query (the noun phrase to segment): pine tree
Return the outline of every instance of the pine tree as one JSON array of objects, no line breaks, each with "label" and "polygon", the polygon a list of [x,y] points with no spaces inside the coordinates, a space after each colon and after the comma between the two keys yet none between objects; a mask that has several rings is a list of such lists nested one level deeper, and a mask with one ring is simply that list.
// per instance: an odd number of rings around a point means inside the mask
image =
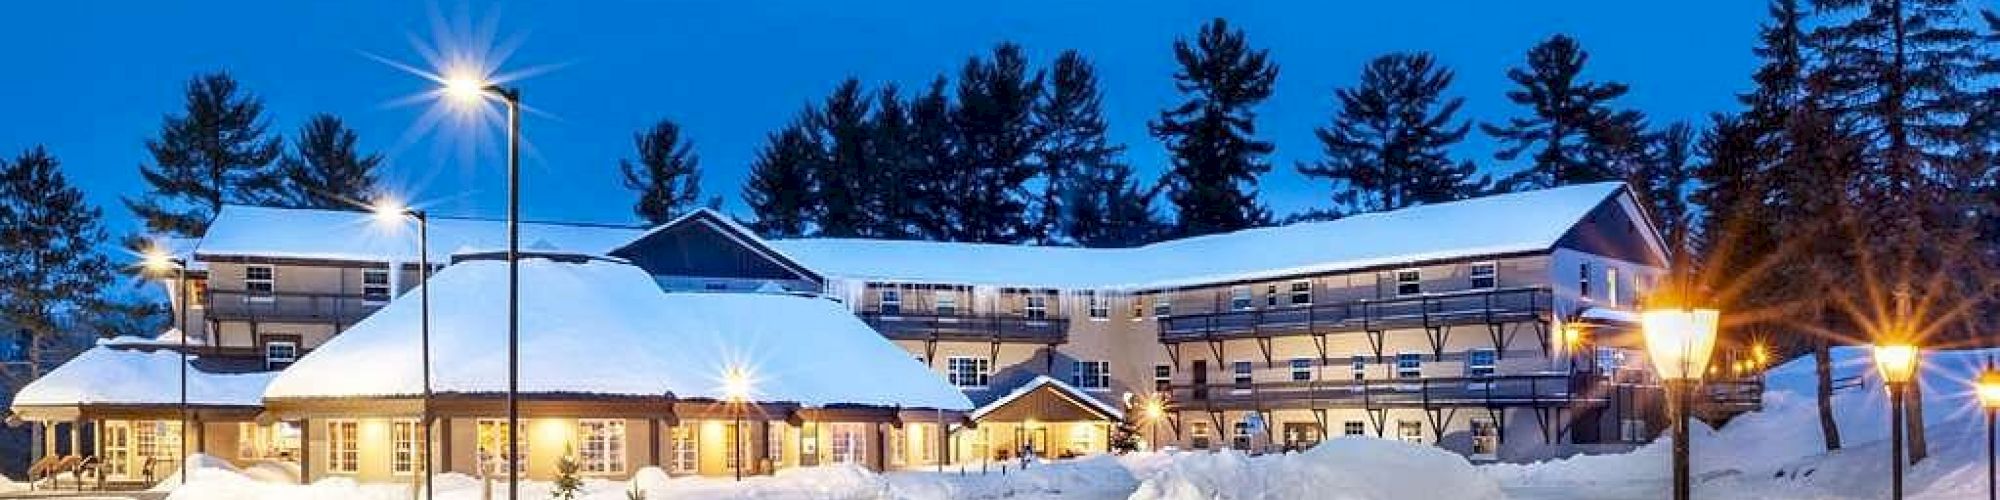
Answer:
[{"label": "pine tree", "polygon": [[1162,113],[1149,127],[1152,134],[1166,144],[1171,156],[1171,165],[1163,180],[1166,194],[1177,210],[1174,232],[1181,237],[1237,230],[1269,223],[1270,214],[1256,199],[1257,178],[1271,168],[1264,158],[1274,149],[1270,142],[1255,140],[1255,106],[1270,96],[1279,71],[1266,50],[1251,49],[1242,30],[1232,28],[1220,17],[1203,26],[1194,40],[1178,39],[1173,46],[1179,69],[1174,76],[1177,89],[1187,101]]},{"label": "pine tree", "polygon": [[959,224],[953,208],[958,201],[957,196],[969,183],[961,173],[970,171],[959,163],[958,141],[952,121],[955,111],[948,92],[948,79],[941,75],[932,81],[924,93],[914,98],[908,107],[910,128],[907,138],[910,142],[906,148],[914,165],[903,173],[912,187],[911,198],[904,200],[908,212],[902,216],[911,224],[915,236],[930,240],[951,240]]},{"label": "pine tree", "polygon": [[581,469],[581,463],[575,457],[573,448],[566,446],[563,454],[558,460],[556,464],[557,475],[552,483],[551,494],[552,499],[559,500],[574,500],[582,490],[583,483],[579,473]]},{"label": "pine tree", "polygon": [[1043,131],[1034,123],[1036,106],[1042,95],[1044,74],[1030,69],[1020,46],[1004,42],[993,49],[990,58],[971,57],[962,67],[956,88],[956,104],[951,113],[956,142],[954,168],[961,169],[957,174],[964,190],[954,193],[955,233],[946,238],[953,241],[996,243],[1018,243],[1033,236],[1025,215],[1028,205],[1025,184],[1042,171],[1034,159]]},{"label": "pine tree", "polygon": [[139,199],[125,198],[124,204],[143,220],[148,231],[191,237],[199,236],[223,203],[256,203],[269,201],[279,182],[269,167],[281,154],[281,140],[265,136],[268,125],[264,119],[261,99],[239,89],[237,82],[225,72],[197,76],[187,84],[184,114],[164,117],[158,137],[145,143],[154,160],[154,166],[140,166],[140,172],[151,190]]},{"label": "pine tree", "polygon": [[363,155],[357,150],[358,134],[345,126],[341,119],[331,114],[320,114],[311,118],[299,131],[292,144],[293,151],[279,160],[276,173],[282,180],[276,203],[296,208],[351,209],[366,205],[376,193],[377,181],[375,170],[382,161],[381,155],[373,153]]},{"label": "pine tree", "polygon": [[911,103],[902,99],[900,88],[890,83],[876,92],[876,109],[871,120],[871,153],[876,157],[872,162],[879,170],[868,194],[871,227],[865,233],[875,237],[907,240],[918,233],[916,221],[921,211],[930,206],[924,190],[925,175],[928,170],[913,138],[915,131],[910,112]]},{"label": "pine tree", "polygon": [[1474,179],[1475,167],[1469,163],[1454,163],[1447,152],[1470,132],[1470,124],[1454,118],[1464,99],[1443,97],[1454,76],[1426,53],[1398,53],[1377,57],[1364,67],[1359,86],[1334,92],[1340,107],[1331,125],[1315,130],[1327,158],[1313,164],[1300,164],[1296,169],[1307,177],[1328,179],[1335,183],[1334,210],[1351,213],[1398,209],[1417,204],[1444,202],[1478,196],[1490,181],[1483,176]]},{"label": "pine tree", "polygon": [[40,147],[31,148],[9,161],[0,158],[0,323],[11,324],[28,332],[27,373],[0,372],[17,383],[39,377],[43,368],[56,360],[44,356],[54,346],[68,344],[63,337],[76,334],[61,324],[60,316],[93,309],[98,303],[99,289],[113,277],[111,264],[94,246],[106,239],[99,209],[88,205],[81,190],[72,185],[60,169],[59,161]]},{"label": "pine tree", "polygon": [[1108,125],[1102,113],[1102,101],[1094,65],[1077,51],[1071,50],[1059,55],[1052,70],[1048,89],[1036,110],[1042,128],[1043,142],[1038,148],[1042,188],[1032,234],[1037,244],[1081,243],[1076,226],[1110,221],[1084,221],[1082,215],[1101,217],[1109,214],[1097,211],[1104,205],[1086,207],[1080,205],[1099,201],[1085,199],[1097,195],[1112,197],[1123,193],[1129,178],[1130,168],[1117,162],[1123,145],[1112,145],[1106,135]]},{"label": "pine tree", "polygon": [[1508,70],[1508,77],[1520,87],[1507,93],[1509,100],[1528,109],[1528,116],[1509,119],[1506,124],[1482,123],[1481,130],[1503,143],[1494,158],[1509,162],[1532,150],[1531,166],[1501,180],[1500,188],[1510,191],[1619,179],[1623,168],[1615,163],[1630,158],[1637,150],[1641,118],[1635,111],[1613,109],[1609,103],[1629,91],[1623,83],[1580,80],[1589,56],[1572,37],[1557,34],[1533,47],[1527,54],[1527,66]]},{"label": "pine tree", "polygon": [[882,167],[875,162],[879,159],[873,152],[872,100],[858,79],[850,78],[843,82],[812,115],[816,131],[826,152],[825,160],[814,173],[819,204],[817,225],[818,235],[830,237],[870,236],[869,230],[877,224],[870,197]]},{"label": "pine tree", "polygon": [[699,156],[693,152],[693,143],[683,138],[680,126],[671,120],[662,119],[648,129],[632,136],[638,160],[621,159],[619,165],[625,187],[638,192],[639,198],[633,208],[633,213],[650,224],[662,224],[698,207],[700,202],[700,173]]},{"label": "pine tree", "polygon": [[769,238],[803,237],[810,230],[816,204],[815,181],[812,176],[815,166],[823,162],[822,153],[803,123],[796,121],[783,129],[767,136],[765,145],[759,149],[752,164],[749,178],[742,190],[742,197],[756,218],[748,226],[762,236]]},{"label": "pine tree", "polygon": [[1159,241],[1171,227],[1153,209],[1153,202],[1162,189],[1159,185],[1142,186],[1131,166],[1121,162],[1109,162],[1088,167],[1075,177],[1064,233],[1077,244],[1088,247],[1129,247]]},{"label": "pine tree", "polygon": [[1697,132],[1688,123],[1675,123],[1658,132],[1650,135],[1643,161],[1636,162],[1627,172],[1627,181],[1643,203],[1655,217],[1670,248],[1674,249],[1674,267],[1691,266],[1691,260],[1684,250],[1689,248],[1689,231],[1691,211],[1688,202],[1689,191],[1693,186],[1696,164]]}]

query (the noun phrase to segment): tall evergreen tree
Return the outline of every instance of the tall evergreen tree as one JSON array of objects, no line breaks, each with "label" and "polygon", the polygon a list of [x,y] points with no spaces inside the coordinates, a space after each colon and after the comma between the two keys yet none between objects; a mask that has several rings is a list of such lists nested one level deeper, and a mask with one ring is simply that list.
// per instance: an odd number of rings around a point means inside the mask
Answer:
[{"label": "tall evergreen tree", "polygon": [[292,144],[293,151],[279,160],[276,173],[281,179],[281,188],[277,194],[276,202],[290,207],[329,209],[353,209],[370,201],[377,187],[376,169],[383,160],[379,154],[371,153],[364,155],[357,150],[358,134],[345,126],[341,119],[331,114],[320,114],[311,118],[299,131]]},{"label": "tall evergreen tree", "polygon": [[1473,197],[1484,191],[1490,181],[1482,175],[1475,179],[1473,164],[1452,162],[1447,151],[1466,136],[1472,125],[1454,118],[1464,99],[1443,96],[1453,78],[1452,71],[1437,64],[1428,53],[1395,53],[1376,58],[1365,65],[1358,87],[1336,90],[1335,95],[1340,107],[1331,125],[1315,130],[1327,158],[1315,163],[1298,165],[1297,170],[1306,177],[1330,179],[1336,184],[1333,211],[1353,213],[1396,209],[1418,204],[1443,202]]},{"label": "tall evergreen tree", "polygon": [[1481,129],[1502,143],[1494,158],[1511,162],[1525,152],[1531,152],[1533,162],[1524,170],[1504,178],[1499,185],[1505,190],[1520,190],[1619,179],[1623,169],[1618,163],[1631,158],[1637,147],[1641,117],[1636,111],[1612,109],[1610,102],[1629,91],[1623,83],[1581,80],[1589,54],[1570,36],[1557,34],[1533,47],[1527,54],[1527,66],[1508,70],[1508,77],[1520,88],[1507,92],[1509,100],[1526,108],[1529,115],[1509,119],[1506,124],[1482,123]]},{"label": "tall evergreen tree", "polygon": [[1687,202],[1697,165],[1697,132],[1688,123],[1675,123],[1649,136],[1644,160],[1637,162],[1628,170],[1627,181],[1655,217],[1670,247],[1675,251],[1675,267],[1685,267],[1693,264],[1685,249],[1689,249],[1689,234],[1692,212]]},{"label": "tall evergreen tree", "polygon": [[815,217],[816,203],[815,182],[812,175],[816,166],[823,161],[822,152],[801,118],[780,131],[767,135],[766,144],[759,149],[751,166],[749,178],[742,190],[742,197],[756,218],[748,227],[765,237],[772,238],[800,237],[807,234]]},{"label": "tall evergreen tree", "polygon": [[956,88],[956,103],[951,116],[956,139],[954,168],[958,168],[963,190],[954,193],[955,234],[949,235],[949,240],[994,243],[1017,243],[1035,236],[1025,215],[1029,202],[1025,184],[1042,171],[1034,159],[1043,132],[1035,123],[1034,110],[1042,95],[1044,74],[1030,69],[1020,46],[1004,42],[993,49],[990,58],[971,57],[962,67]]},{"label": "tall evergreen tree", "polygon": [[269,166],[281,155],[281,140],[265,136],[268,125],[263,116],[263,103],[255,96],[240,90],[237,82],[225,72],[197,76],[187,84],[184,114],[165,116],[158,137],[146,142],[155,164],[139,168],[150,189],[143,197],[122,200],[151,231],[198,237],[223,203],[254,203],[267,201],[279,182]]},{"label": "tall evergreen tree", "polygon": [[1093,165],[1077,173],[1072,182],[1065,233],[1074,243],[1089,247],[1129,247],[1153,242],[1162,238],[1170,228],[1168,223],[1160,218],[1153,206],[1153,201],[1161,191],[1160,185],[1142,186],[1131,166],[1121,162],[1108,162]]},{"label": "tall evergreen tree", "polygon": [[3,373],[18,382],[34,379],[52,360],[45,357],[50,347],[62,344],[69,331],[58,322],[58,317],[95,306],[101,287],[112,279],[111,263],[94,247],[107,237],[101,225],[101,211],[87,204],[82,191],[71,184],[61,171],[59,161],[39,146],[21,153],[10,162],[0,158],[0,323],[15,325],[28,333],[27,373]]},{"label": "tall evergreen tree", "polygon": [[948,91],[948,79],[941,75],[932,81],[923,94],[915,97],[909,105],[909,130],[906,148],[913,164],[903,174],[912,187],[910,197],[903,202],[908,211],[902,217],[911,224],[914,236],[931,240],[950,240],[959,224],[954,210],[960,193],[969,184],[960,173],[967,170],[959,164],[958,141],[952,121],[955,112]]},{"label": "tall evergreen tree", "polygon": [[633,207],[633,213],[650,224],[662,224],[700,206],[700,173],[699,156],[693,152],[693,143],[683,137],[680,125],[670,120],[662,119],[648,129],[632,136],[638,160],[620,159],[619,164],[624,186],[637,192],[640,196]]},{"label": "tall evergreen tree", "polygon": [[928,168],[914,138],[917,132],[912,121],[910,108],[914,104],[903,99],[899,87],[889,84],[876,91],[876,107],[870,126],[872,131],[870,151],[876,158],[871,162],[878,166],[879,172],[868,193],[872,226],[866,233],[880,238],[907,239],[919,234],[916,219],[929,204],[924,189]]},{"label": "tall evergreen tree", "polygon": [[1042,128],[1043,140],[1037,151],[1041,168],[1042,193],[1037,203],[1039,210],[1031,232],[1035,242],[1043,244],[1081,242],[1076,230],[1077,224],[1094,224],[1101,221],[1082,221],[1083,216],[1103,216],[1109,214],[1093,213],[1104,206],[1084,207],[1080,205],[1099,201],[1084,199],[1093,196],[1113,197],[1125,194],[1131,172],[1129,167],[1117,163],[1124,146],[1110,143],[1094,66],[1078,52],[1071,50],[1059,55],[1052,70],[1048,89],[1036,110]]},{"label": "tall evergreen tree", "polygon": [[1220,17],[1203,26],[1194,40],[1178,39],[1173,46],[1179,68],[1174,76],[1177,89],[1187,101],[1162,113],[1149,127],[1152,134],[1165,143],[1171,155],[1171,166],[1164,178],[1165,192],[1177,209],[1174,232],[1181,237],[1244,229],[1268,223],[1271,214],[1255,199],[1258,177],[1271,169],[1264,157],[1274,149],[1270,142],[1255,140],[1255,106],[1271,95],[1279,69],[1269,58],[1268,50],[1251,49],[1242,30],[1232,28]]},{"label": "tall evergreen tree", "polygon": [[872,97],[864,89],[858,79],[850,78],[843,82],[812,115],[815,128],[825,152],[825,162],[819,165],[814,175],[819,203],[817,230],[819,235],[833,237],[873,236],[868,232],[879,223],[870,198],[876,183],[881,177],[879,158],[873,151]]}]

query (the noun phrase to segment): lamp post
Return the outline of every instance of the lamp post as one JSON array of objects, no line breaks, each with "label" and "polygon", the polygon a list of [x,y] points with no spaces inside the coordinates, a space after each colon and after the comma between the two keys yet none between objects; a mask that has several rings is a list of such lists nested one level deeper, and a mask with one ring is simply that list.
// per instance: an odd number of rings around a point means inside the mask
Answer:
[{"label": "lamp post", "polygon": [[161,274],[170,269],[176,272],[176,290],[173,295],[177,298],[180,361],[179,402],[180,431],[178,464],[180,481],[183,486],[187,483],[187,445],[190,421],[188,396],[189,358],[188,304],[191,299],[187,282],[187,268],[186,261],[177,257],[170,256],[162,249],[156,247],[149,250],[145,257],[144,266],[150,272]]},{"label": "lamp post", "polygon": [[730,367],[725,370],[723,381],[723,390],[726,402],[732,417],[732,453],[734,457],[734,473],[736,482],[742,480],[743,465],[745,461],[741,429],[742,425],[742,414],[752,395],[753,381],[746,369],[741,367]]},{"label": "lamp post", "polygon": [[1707,369],[1714,345],[1720,312],[1713,309],[1669,308],[1645,311],[1641,316],[1645,340],[1653,368],[1665,384],[1667,398],[1672,409],[1673,449],[1673,499],[1689,500],[1691,491],[1688,435],[1689,395]]},{"label": "lamp post", "polygon": [[519,411],[518,405],[519,337],[519,202],[520,194],[519,163],[521,89],[499,86],[476,77],[457,75],[445,79],[443,91],[449,97],[465,102],[478,102],[490,96],[497,96],[506,104],[508,120],[507,167],[508,174],[507,243],[506,257],[508,270],[508,372],[505,404],[507,420],[508,499],[519,498],[519,451],[518,447]]},{"label": "lamp post", "polygon": [[[376,202],[372,208],[378,221],[385,223],[395,223],[406,217],[415,220],[418,224],[420,327],[420,346],[422,389],[422,405],[420,423],[423,434],[424,451],[421,461],[423,476],[423,498],[433,498],[434,491],[431,454],[433,447],[433,395],[431,375],[429,284],[431,266],[428,257],[428,218],[425,212],[404,206],[391,199],[384,198]],[[391,269],[390,273],[397,273],[397,269]]]},{"label": "lamp post", "polygon": [[2000,470],[1996,470],[1995,447],[1996,416],[2000,416],[2000,368],[1996,368],[1990,358],[1977,383],[1977,394],[1986,417],[1987,437],[1987,455],[1989,500],[2000,500],[2000,487],[1996,487],[1996,477],[2000,477]]},{"label": "lamp post", "polygon": [[1165,409],[1162,395],[1156,394],[1145,400],[1142,404],[1143,417],[1148,421],[1149,431],[1148,445],[1156,452],[1159,447],[1157,440],[1157,429],[1159,421],[1163,418]]},{"label": "lamp post", "polygon": [[1914,376],[1915,369],[1920,353],[1915,346],[1907,344],[1881,344],[1873,348],[1874,362],[1883,380],[1891,401],[1892,498],[1899,499],[1903,497],[1903,454],[1904,399],[1905,389]]}]

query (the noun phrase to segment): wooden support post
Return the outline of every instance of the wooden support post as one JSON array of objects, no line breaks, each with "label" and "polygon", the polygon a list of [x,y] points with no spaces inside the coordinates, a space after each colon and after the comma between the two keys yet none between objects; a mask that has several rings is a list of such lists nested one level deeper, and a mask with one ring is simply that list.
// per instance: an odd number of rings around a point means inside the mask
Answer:
[{"label": "wooden support post", "polygon": [[661,444],[663,429],[660,419],[654,418],[648,418],[647,420],[649,439],[647,451],[648,465],[658,467],[662,466],[661,457]]},{"label": "wooden support post", "polygon": [[82,420],[72,420],[69,425],[69,448],[68,455],[85,455],[82,451]]},{"label": "wooden support post", "polygon": [[300,484],[310,484],[312,480],[312,460],[313,454],[312,439],[312,423],[310,419],[302,419],[299,424],[300,430],[300,454],[299,458],[300,468]]},{"label": "wooden support post", "polygon": [[452,420],[446,417],[433,416],[436,421],[436,431],[432,434],[438,439],[438,458],[433,461],[433,466],[440,472],[455,472],[452,459],[453,455]]}]

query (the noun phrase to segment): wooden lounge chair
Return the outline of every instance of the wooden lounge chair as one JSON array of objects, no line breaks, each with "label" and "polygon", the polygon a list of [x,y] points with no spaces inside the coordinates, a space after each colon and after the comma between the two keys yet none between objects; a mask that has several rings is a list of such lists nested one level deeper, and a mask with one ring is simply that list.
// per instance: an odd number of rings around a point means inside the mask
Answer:
[{"label": "wooden lounge chair", "polygon": [[48,471],[50,476],[52,489],[59,489],[61,475],[65,473],[73,473],[82,462],[82,457],[78,455],[72,454],[64,457],[59,461]]},{"label": "wooden lounge chair", "polygon": [[78,464],[70,470],[76,485],[77,492],[83,491],[84,487],[83,477],[88,474],[95,479],[99,490],[102,490],[103,482],[104,479],[101,473],[101,462],[96,456],[86,456],[81,458]]},{"label": "wooden lounge chair", "polygon": [[29,480],[31,490],[36,487],[37,483],[49,476],[51,470],[60,460],[56,455],[45,455],[33,463],[28,470],[27,476]]},{"label": "wooden lounge chair", "polygon": [[143,463],[141,469],[140,474],[147,486],[150,487],[156,484],[155,475],[155,468],[157,463],[157,459],[153,457],[147,457]]}]

